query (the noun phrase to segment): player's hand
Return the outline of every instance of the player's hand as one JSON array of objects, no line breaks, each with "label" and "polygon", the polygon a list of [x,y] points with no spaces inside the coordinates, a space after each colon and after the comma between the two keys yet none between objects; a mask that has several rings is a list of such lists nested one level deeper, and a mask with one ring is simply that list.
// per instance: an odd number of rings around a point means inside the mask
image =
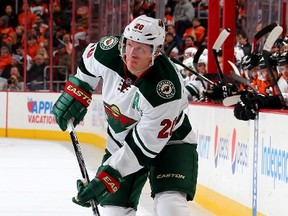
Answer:
[{"label": "player's hand", "polygon": [[256,96],[251,92],[245,91],[244,93],[243,91],[238,102],[235,106],[234,109],[234,115],[237,119],[245,121],[252,120],[254,120],[256,117],[258,110],[260,109],[258,101],[256,100]]},{"label": "player's hand", "polygon": [[234,84],[230,83],[224,84],[220,83],[216,83],[213,85],[209,87],[211,88],[204,90],[204,95],[213,102],[216,103],[222,103],[223,99],[236,93],[237,91],[236,87]]},{"label": "player's hand", "polygon": [[87,112],[87,108],[91,102],[93,90],[88,83],[82,81],[75,77],[71,76],[67,82],[65,86],[64,91],[57,100],[53,106],[52,111],[55,117],[55,119],[61,130],[65,131],[67,128],[67,124],[70,119],[74,119],[73,123],[74,127],[82,121],[84,117]]},{"label": "player's hand", "polygon": [[267,96],[260,94],[256,94],[256,95],[251,92],[247,91],[246,92],[244,91],[241,95],[239,102],[235,105],[234,111],[234,115],[237,119],[246,121],[252,119],[250,120],[255,120],[258,111],[262,108],[271,108],[278,109],[282,108],[282,105],[280,100],[278,96]]},{"label": "player's hand", "polygon": [[91,206],[89,202],[90,200],[94,200],[97,202],[95,203],[100,203],[103,199],[112,194],[116,192],[120,189],[120,185],[123,180],[123,179],[119,172],[109,166],[102,166],[98,169],[100,170],[95,178],[90,182],[89,182],[86,186],[85,181],[79,180],[77,180],[77,188],[78,192],[77,196],[72,198],[73,202],[84,207],[89,207]]}]

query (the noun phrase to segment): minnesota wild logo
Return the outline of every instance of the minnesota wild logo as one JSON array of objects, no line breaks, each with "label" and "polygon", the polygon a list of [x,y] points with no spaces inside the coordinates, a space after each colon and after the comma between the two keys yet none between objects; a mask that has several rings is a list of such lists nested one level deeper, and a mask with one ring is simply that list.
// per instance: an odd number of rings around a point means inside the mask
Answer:
[{"label": "minnesota wild logo", "polygon": [[110,105],[104,102],[105,113],[106,113],[108,124],[112,127],[116,134],[126,130],[127,128],[136,122],[136,120],[130,118],[122,114],[121,113],[120,108],[115,105],[114,104]]},{"label": "minnesota wild logo", "polygon": [[100,45],[101,49],[106,50],[108,50],[112,48],[118,43],[119,39],[117,37],[111,36],[105,36],[107,37],[103,37],[100,41]]}]

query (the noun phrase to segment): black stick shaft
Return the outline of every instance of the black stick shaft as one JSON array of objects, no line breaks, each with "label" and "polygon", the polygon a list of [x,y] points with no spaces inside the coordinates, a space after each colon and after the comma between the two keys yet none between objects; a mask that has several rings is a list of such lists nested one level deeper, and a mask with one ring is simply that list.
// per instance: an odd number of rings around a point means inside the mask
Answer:
[{"label": "black stick shaft", "polygon": [[[72,123],[68,123],[70,124],[71,131],[69,132],[72,142],[75,153],[79,166],[81,173],[83,178],[87,180],[87,182],[90,182],[89,176],[87,171],[84,159],[82,154],[81,147],[78,140],[77,136]],[[100,216],[100,214],[95,200],[91,200],[90,202],[94,216]]]}]

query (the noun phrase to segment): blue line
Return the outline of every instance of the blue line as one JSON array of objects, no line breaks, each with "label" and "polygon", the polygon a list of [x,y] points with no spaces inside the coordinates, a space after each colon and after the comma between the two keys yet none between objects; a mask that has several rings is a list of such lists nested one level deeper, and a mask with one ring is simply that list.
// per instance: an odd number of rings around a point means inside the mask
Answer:
[{"label": "blue line", "polygon": [[259,139],[258,135],[259,129],[259,114],[258,112],[254,121],[254,136],[253,155],[253,172],[252,191],[252,214],[253,216],[257,216],[257,191],[258,167],[258,145]]}]

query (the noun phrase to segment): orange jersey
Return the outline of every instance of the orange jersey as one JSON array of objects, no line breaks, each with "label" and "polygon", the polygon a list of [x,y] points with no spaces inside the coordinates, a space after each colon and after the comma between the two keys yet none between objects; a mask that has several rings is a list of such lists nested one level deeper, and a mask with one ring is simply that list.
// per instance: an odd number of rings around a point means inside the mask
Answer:
[{"label": "orange jersey", "polygon": [[185,38],[190,35],[194,37],[195,39],[195,41],[200,42],[204,39],[206,29],[205,31],[205,28],[202,26],[197,27],[196,29],[192,27],[191,28],[187,28],[183,36],[183,38]]},{"label": "orange jersey", "polygon": [[269,96],[276,95],[276,92],[274,86],[273,86],[267,82],[259,79],[258,78],[257,83],[258,92],[261,94]]},{"label": "orange jersey", "polygon": [[36,45],[28,46],[27,48],[27,52],[30,57],[31,55],[31,57],[33,60],[36,54],[38,49],[42,47],[38,44],[34,44]]},{"label": "orange jersey", "polygon": [[36,15],[30,12],[27,12],[27,18],[25,17],[25,13],[23,12],[19,14],[18,19],[18,24],[24,27],[25,29],[25,24],[27,21],[27,29],[30,30],[31,30],[34,23],[35,23]]},{"label": "orange jersey", "polygon": [[11,54],[7,56],[0,56],[0,71],[2,72],[7,65],[11,64],[12,60],[12,56]]}]

